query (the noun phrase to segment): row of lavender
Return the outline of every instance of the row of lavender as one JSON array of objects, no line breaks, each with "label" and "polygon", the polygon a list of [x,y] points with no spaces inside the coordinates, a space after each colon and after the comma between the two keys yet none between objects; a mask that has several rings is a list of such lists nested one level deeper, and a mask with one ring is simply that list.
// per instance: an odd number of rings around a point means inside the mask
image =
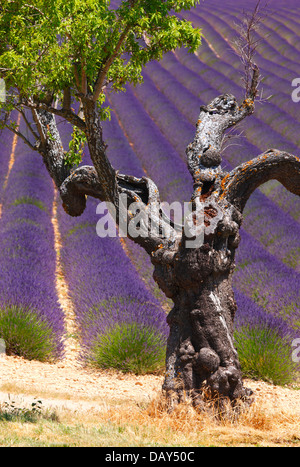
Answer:
[{"label": "row of lavender", "polygon": [[[54,248],[54,240],[53,227],[51,222],[53,195],[54,191],[41,158],[28,150],[20,139],[13,149],[15,161],[11,169],[5,189],[2,193],[2,216],[0,220],[0,337],[5,340],[7,352],[21,355],[30,359],[52,360],[63,356],[64,322],[63,314],[58,302],[55,282],[56,256]],[[13,139],[4,131],[1,140],[3,144]],[[4,157],[1,161],[1,168],[6,176],[7,171]],[[10,153],[9,144],[2,154]]]},{"label": "row of lavender", "polygon": [[[82,357],[91,363],[103,367],[112,367],[139,372],[160,369],[164,364],[167,333],[166,316],[159,299],[155,298],[152,292],[153,282],[148,288],[129,257],[139,257],[141,253],[140,246],[132,245],[127,249],[125,238],[122,245],[119,238],[110,237],[98,238],[96,231],[97,222],[101,222],[101,216],[96,212],[99,201],[88,199],[87,207],[80,219],[68,217],[61,206],[58,211],[58,218],[62,241],[61,258],[65,278],[68,283],[70,297],[74,305],[78,334],[82,347]],[[109,154],[112,162],[119,170],[139,177],[143,176],[144,172],[140,163],[117,124],[113,114],[112,119],[105,131],[109,143]],[[83,164],[90,164],[89,154],[85,154]]]},{"label": "row of lavender", "polygon": [[[264,79],[263,84],[264,92],[266,96],[272,94],[272,99],[266,111],[263,107],[257,109],[257,113],[261,113],[264,119],[266,116],[272,127],[273,122],[270,118],[272,114],[274,119],[284,121],[286,112],[299,121],[299,114],[295,105],[291,105],[291,83],[294,77],[299,75],[300,69],[299,62],[290,60],[291,55],[297,53],[296,49],[274,31],[266,30],[263,29],[261,35],[256,38],[262,41],[256,56],[256,60],[259,66]],[[209,40],[213,41],[215,46],[215,34],[219,31],[226,39],[219,42],[218,50],[221,57],[209,66],[218,66],[218,70],[227,65],[226,71],[230,73],[230,79],[234,81],[238,84],[241,84],[240,80],[241,74],[235,72],[241,69],[238,58],[233,46],[237,34],[236,27],[229,26],[234,24],[234,18],[226,13],[222,15],[223,20],[213,14],[205,12],[200,16],[193,15],[197,23],[204,25],[205,32]],[[267,41],[280,43],[278,45],[280,53]],[[292,140],[296,137],[291,130],[288,135]],[[285,58],[282,54],[283,49],[290,59]],[[273,104],[278,106],[277,110],[273,108]],[[211,61],[213,57],[211,50],[210,57]],[[201,59],[201,51],[198,57]],[[269,33],[267,37],[263,35]],[[282,126],[279,130],[284,130]],[[298,139],[294,140],[298,143]]]}]

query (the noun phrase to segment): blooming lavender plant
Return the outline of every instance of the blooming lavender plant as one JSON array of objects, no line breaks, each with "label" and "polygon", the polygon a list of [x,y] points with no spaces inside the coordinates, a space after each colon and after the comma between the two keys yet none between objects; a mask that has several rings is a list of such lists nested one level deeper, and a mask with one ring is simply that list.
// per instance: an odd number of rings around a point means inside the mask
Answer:
[{"label": "blooming lavender plant", "polygon": [[236,290],[235,293],[238,309],[235,320],[235,327],[234,338],[243,372],[245,376],[257,379],[262,379],[275,384],[283,385],[291,382],[296,376],[299,371],[299,363],[292,362],[291,353],[291,344],[297,333],[291,329],[288,323],[278,316],[271,315],[243,294]]},{"label": "blooming lavender plant", "polygon": [[241,231],[242,241],[237,256],[237,269],[234,280],[236,285],[244,294],[253,299],[270,313],[276,316],[280,316],[290,324],[291,328],[297,329],[299,326],[299,284],[300,278],[299,274],[266,251],[258,248],[260,243],[244,230]]},{"label": "blooming lavender plant", "polygon": [[[3,212],[0,224],[0,265],[1,269],[0,286],[0,311],[1,316],[0,335],[9,342],[8,351],[15,352],[28,358],[49,359],[57,358],[62,355],[63,347],[64,324],[62,311],[58,303],[55,282],[56,257],[54,247],[54,236],[51,222],[53,189],[47,182],[45,168],[40,160],[33,154],[25,150],[23,144],[19,142],[16,149],[16,159],[8,180],[3,203]],[[42,348],[40,353],[34,351],[34,347],[30,341],[33,336],[37,337],[36,347]],[[27,340],[21,337],[31,330],[36,329]],[[15,334],[8,328],[15,328]]]},{"label": "blooming lavender plant", "polygon": [[[127,330],[139,328],[142,336],[147,332],[150,336],[155,334],[160,356],[166,344],[167,330],[164,313],[159,302],[147,288],[124,251],[118,238],[100,238],[95,235],[96,215],[96,203],[91,200],[80,222],[76,224],[72,219],[67,218],[63,212],[58,215],[62,234],[63,245],[61,255],[65,276],[69,286],[70,296],[73,301],[82,344],[84,349],[84,357],[96,364],[103,365],[97,357],[102,340],[117,338],[119,334],[114,334],[114,330],[119,326],[125,326]],[[149,352],[154,352],[153,343],[150,338],[149,347],[145,353],[145,359]],[[76,256],[76,251],[81,251],[80,258]],[[126,345],[136,345],[128,340]],[[122,366],[119,358],[117,367]],[[123,370],[130,366],[128,361]],[[133,351],[133,359],[137,358]]]},{"label": "blooming lavender plant", "polygon": [[[58,210],[58,217],[62,240],[61,259],[66,280],[69,286],[69,292],[73,303],[82,346],[82,358],[97,366],[106,367],[114,367],[126,371],[145,372],[152,371],[164,365],[167,331],[166,316],[159,301],[147,287],[124,250],[119,238],[99,238],[96,234],[96,225],[99,218],[96,213],[97,202],[89,198],[86,210],[78,220],[67,216],[60,206]],[[116,114],[112,110],[111,120],[103,129],[107,141],[112,162],[117,164],[124,173],[133,173],[137,176],[143,176],[144,172],[141,163],[118,125]],[[129,253],[138,258],[140,246],[132,245]],[[83,164],[89,163],[89,154],[86,148]],[[76,255],[79,250],[81,253],[80,258]],[[124,351],[127,356],[124,360]]]}]

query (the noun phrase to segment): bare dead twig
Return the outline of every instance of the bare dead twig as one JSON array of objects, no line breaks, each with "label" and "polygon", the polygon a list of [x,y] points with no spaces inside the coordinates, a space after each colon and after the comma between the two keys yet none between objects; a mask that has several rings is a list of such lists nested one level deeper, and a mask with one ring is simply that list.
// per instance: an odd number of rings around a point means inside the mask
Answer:
[{"label": "bare dead twig", "polygon": [[263,1],[259,0],[258,1],[254,9],[251,13],[243,11],[243,16],[241,24],[236,24],[239,34],[239,38],[234,41],[234,45],[236,49],[237,54],[240,58],[244,67],[244,71],[242,80],[245,88],[245,99],[251,98],[249,99],[256,100],[258,93],[258,88],[262,79],[257,65],[255,62],[255,56],[259,45],[263,39],[261,38],[257,38],[255,34],[258,30],[266,15],[268,6],[268,2],[267,1],[263,7],[261,2]]},{"label": "bare dead twig", "polygon": [[[221,150],[221,154],[223,154],[229,147],[236,146],[241,146],[243,145],[237,142],[241,137],[242,138],[246,138],[244,134],[244,130],[242,130],[238,133],[236,132],[236,128],[231,128],[228,132],[224,134],[222,141]],[[236,141],[236,142],[232,142],[232,141]]]}]

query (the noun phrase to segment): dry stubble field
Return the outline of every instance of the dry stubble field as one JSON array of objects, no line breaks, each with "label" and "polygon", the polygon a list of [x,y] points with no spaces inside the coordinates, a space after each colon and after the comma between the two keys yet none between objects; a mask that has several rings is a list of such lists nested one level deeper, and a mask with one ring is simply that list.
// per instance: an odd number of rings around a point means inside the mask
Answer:
[{"label": "dry stubble field", "polygon": [[[256,395],[255,403],[240,418],[239,422],[230,419],[219,421],[214,420],[207,414],[198,414],[188,406],[184,406],[171,414],[167,413],[160,400],[160,390],[163,376],[147,375],[143,376],[127,375],[114,371],[98,371],[80,366],[73,358],[54,364],[30,361],[17,357],[3,356],[0,360],[0,403],[8,402],[18,408],[30,407],[34,401],[41,400],[43,416],[34,422],[16,421],[0,421],[0,446],[59,446],[140,447],[169,446],[180,447],[217,446],[300,446],[300,390],[275,386],[263,382],[247,380],[247,385],[255,391]],[[48,417],[55,412],[56,417]]]}]

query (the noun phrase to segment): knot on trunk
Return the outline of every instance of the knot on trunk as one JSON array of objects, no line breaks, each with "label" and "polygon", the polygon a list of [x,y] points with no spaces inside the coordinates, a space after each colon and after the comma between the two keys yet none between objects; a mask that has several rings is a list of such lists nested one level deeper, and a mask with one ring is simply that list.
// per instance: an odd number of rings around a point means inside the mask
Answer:
[{"label": "knot on trunk", "polygon": [[231,113],[233,114],[239,109],[236,99],[234,95],[226,93],[227,94],[221,95],[219,96],[214,99],[206,106],[201,106],[200,109],[211,114],[217,114],[222,115],[226,113]]},{"label": "knot on trunk", "polygon": [[220,363],[220,359],[218,355],[211,348],[203,347],[196,355],[193,360],[193,365],[196,372],[200,377],[200,378],[204,380],[209,377],[213,373],[214,373],[218,370]]}]

